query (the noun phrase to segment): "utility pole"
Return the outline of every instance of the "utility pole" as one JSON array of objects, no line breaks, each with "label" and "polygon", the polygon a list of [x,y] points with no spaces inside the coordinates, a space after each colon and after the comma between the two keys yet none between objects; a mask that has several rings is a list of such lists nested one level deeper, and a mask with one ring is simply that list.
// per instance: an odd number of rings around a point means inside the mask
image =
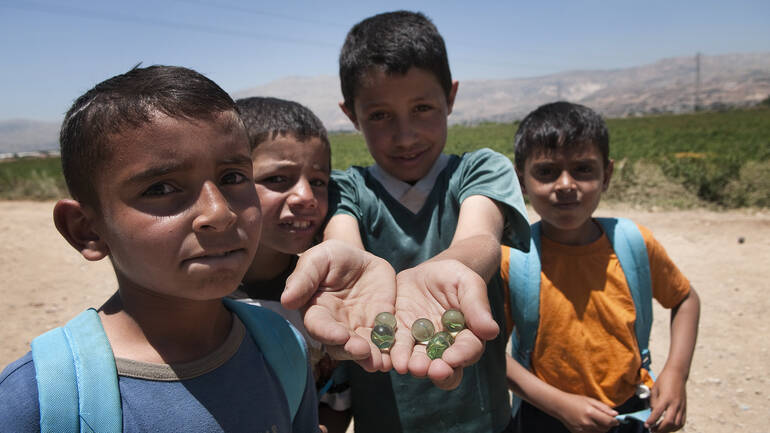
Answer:
[{"label": "utility pole", "polygon": [[697,112],[700,110],[700,86],[701,84],[700,69],[701,53],[697,52],[695,57],[696,69],[695,85],[694,106],[694,111]]}]

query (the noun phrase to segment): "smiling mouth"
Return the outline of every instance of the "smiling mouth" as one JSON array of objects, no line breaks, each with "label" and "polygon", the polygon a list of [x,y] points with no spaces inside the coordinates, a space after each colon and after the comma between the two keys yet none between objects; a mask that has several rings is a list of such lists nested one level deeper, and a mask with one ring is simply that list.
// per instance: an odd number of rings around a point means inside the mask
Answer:
[{"label": "smiling mouth", "polygon": [[294,221],[282,222],[279,225],[284,228],[292,230],[306,230],[310,228],[314,225],[313,222],[305,220],[292,220]]},{"label": "smiling mouth", "polygon": [[396,156],[395,159],[406,161],[410,161],[416,159],[422,155],[426,151],[417,151],[419,152],[415,152]]}]

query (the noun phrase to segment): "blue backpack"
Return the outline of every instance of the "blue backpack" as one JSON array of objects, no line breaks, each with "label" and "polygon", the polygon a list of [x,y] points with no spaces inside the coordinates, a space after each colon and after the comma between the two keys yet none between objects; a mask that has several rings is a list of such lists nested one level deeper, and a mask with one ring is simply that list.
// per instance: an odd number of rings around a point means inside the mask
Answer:
[{"label": "blue backpack", "polygon": [[[634,325],[637,342],[642,361],[642,367],[649,371],[651,359],[648,345],[652,322],[652,291],[648,256],[644,240],[636,225],[630,220],[622,218],[596,218],[606,234],[617,256],[631,292],[636,312],[636,319]],[[540,239],[541,223],[531,225],[531,244],[529,253],[510,248],[509,287],[511,304],[517,308],[511,308],[515,329],[511,337],[512,357],[529,370],[531,366],[531,353],[534,348],[539,322],[539,311],[541,266],[540,262],[541,244]],[[649,409],[630,414],[618,415],[619,419],[635,418],[644,421],[649,415]],[[521,399],[514,394],[512,412],[515,416],[521,404]]]},{"label": "blue backpack", "polygon": [[[35,338],[31,344],[39,396],[41,432],[94,432],[105,433],[122,431],[122,413],[117,371],[111,348],[95,309],[88,309],[71,320],[65,326],[55,328]],[[292,420],[296,414],[304,394],[307,377],[307,351],[304,339],[299,332],[282,317],[273,311],[224,298],[224,305],[239,317],[277,376],[287,397]]]}]

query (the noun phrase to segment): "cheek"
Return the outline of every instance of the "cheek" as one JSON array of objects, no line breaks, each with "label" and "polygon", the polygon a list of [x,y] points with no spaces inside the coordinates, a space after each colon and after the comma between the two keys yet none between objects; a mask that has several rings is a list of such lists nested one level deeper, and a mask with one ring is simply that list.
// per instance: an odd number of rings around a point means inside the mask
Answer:
[{"label": "cheek", "polygon": [[267,188],[257,185],[257,190],[259,198],[262,214],[266,216],[281,212],[284,202],[285,201],[284,194],[278,193]]}]

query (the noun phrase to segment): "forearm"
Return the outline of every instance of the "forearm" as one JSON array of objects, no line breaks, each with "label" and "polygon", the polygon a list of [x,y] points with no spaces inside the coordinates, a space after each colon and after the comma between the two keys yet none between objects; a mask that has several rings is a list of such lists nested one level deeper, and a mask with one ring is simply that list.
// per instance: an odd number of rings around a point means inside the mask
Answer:
[{"label": "forearm", "polygon": [[684,382],[688,378],[696,342],[700,312],[700,300],[695,290],[691,288],[690,292],[680,304],[671,310],[671,333],[669,353],[664,369],[668,373],[673,373],[680,377]]},{"label": "forearm", "polygon": [[346,214],[337,214],[332,217],[327,224],[324,230],[323,240],[328,240],[333,239],[340,240],[361,249],[365,249],[361,237],[357,219],[350,215]]},{"label": "forearm", "polygon": [[475,235],[462,239],[453,241],[449,248],[437,255],[433,257],[430,261],[449,259],[457,260],[478,274],[487,283],[498,271],[501,259],[500,238],[488,233]]},{"label": "forearm", "polygon": [[454,259],[467,266],[487,282],[497,273],[500,265],[501,254],[500,247],[504,223],[503,213],[496,202],[485,196],[476,195],[466,198],[462,203],[455,232],[450,247],[430,260]]},{"label": "forearm", "polygon": [[558,407],[558,403],[562,400],[563,391],[541,380],[523,366],[509,355],[506,355],[506,377],[508,386],[514,393],[531,404],[549,415],[558,419],[561,411]]}]

